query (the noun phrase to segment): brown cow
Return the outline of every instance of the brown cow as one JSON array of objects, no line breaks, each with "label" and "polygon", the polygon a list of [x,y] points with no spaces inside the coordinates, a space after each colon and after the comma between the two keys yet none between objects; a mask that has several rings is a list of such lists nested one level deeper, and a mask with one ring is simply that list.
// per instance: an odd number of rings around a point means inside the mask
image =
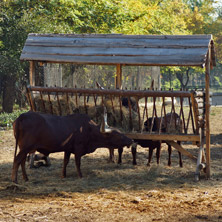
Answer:
[{"label": "brown cow", "polygon": [[[67,165],[68,157],[71,153],[75,154],[75,160],[78,174],[81,179],[82,175],[80,168],[81,157],[86,154],[94,152],[98,148],[106,147],[109,148],[120,148],[126,146],[130,146],[133,142],[133,141],[121,133],[115,130],[110,130],[112,131],[102,133],[99,126],[94,123],[86,114],[75,114],[67,116],[55,116],[47,114],[42,114],[30,111],[19,116],[14,123],[14,132],[16,140],[15,158],[14,159],[12,174],[12,181],[17,183],[17,174],[19,165],[21,165],[24,180],[28,180],[25,168],[25,162],[27,154],[36,150],[41,153],[47,156],[51,153],[58,152],[65,152],[65,155],[63,171],[63,177]],[[19,145],[20,151],[16,156],[17,145]]]}]

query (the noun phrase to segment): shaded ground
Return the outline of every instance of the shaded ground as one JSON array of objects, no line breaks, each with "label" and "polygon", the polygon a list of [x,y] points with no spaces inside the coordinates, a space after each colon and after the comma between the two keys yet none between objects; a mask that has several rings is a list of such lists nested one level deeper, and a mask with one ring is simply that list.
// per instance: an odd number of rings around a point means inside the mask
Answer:
[{"label": "shaded ground", "polygon": [[[52,166],[48,168],[43,167],[36,169],[28,169],[27,171],[29,178],[29,182],[23,182],[20,170],[19,173],[19,185],[15,186],[11,181],[11,171],[14,152],[14,140],[12,131],[0,131],[0,147],[1,151],[0,158],[0,221],[112,221],[222,221],[222,113],[222,108],[211,108],[211,119],[212,147],[211,151],[212,163],[212,179],[206,181],[203,174],[200,182],[194,182],[195,163],[183,156],[184,164],[184,168],[181,169],[178,165],[178,156],[176,151],[174,150],[172,158],[172,167],[167,167],[167,147],[163,146],[161,158],[161,164],[157,167],[154,157],[151,167],[146,166],[147,149],[140,148],[138,151],[138,165],[133,167],[130,150],[124,149],[123,164],[119,165],[107,162],[108,154],[108,149],[98,149],[95,153],[85,156],[82,160],[82,167],[83,179],[78,179],[74,164],[73,157],[68,166],[66,179],[61,179],[61,173],[63,154],[52,154],[51,157]],[[195,155],[197,155],[198,150],[195,146],[189,145],[183,145],[191,152]]]}]

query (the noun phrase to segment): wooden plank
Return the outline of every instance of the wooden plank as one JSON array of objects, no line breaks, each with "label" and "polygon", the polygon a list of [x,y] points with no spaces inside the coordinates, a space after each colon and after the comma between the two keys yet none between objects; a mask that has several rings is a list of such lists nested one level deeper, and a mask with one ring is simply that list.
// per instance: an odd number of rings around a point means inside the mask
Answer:
[{"label": "wooden plank", "polygon": [[90,41],[88,42],[102,41],[105,39],[109,41],[114,41],[118,42],[123,41],[136,41],[140,42],[144,41],[148,42],[155,41],[180,41],[189,42],[208,41],[208,46],[211,40],[211,37],[206,36],[202,35],[197,36],[195,35],[187,35],[183,36],[183,35],[178,36],[172,35],[167,37],[163,35],[159,36],[149,35],[133,35],[135,36],[129,35],[90,35],[86,36],[76,35],[54,35],[50,36],[44,35],[44,36],[40,34],[35,36],[28,35],[28,36],[27,40],[35,42],[43,41],[47,41],[49,42],[52,40],[57,42],[62,41],[72,42],[80,40],[81,41]]},{"label": "wooden plank", "polygon": [[205,58],[203,57],[189,56],[191,57],[185,56],[160,56],[152,56],[148,57],[144,56],[68,56],[46,55],[24,54],[22,54],[20,58],[22,60],[26,60],[31,61],[29,60],[41,61],[62,62],[68,63],[89,64],[123,64],[144,65],[157,65],[155,66],[164,65],[173,65],[177,66],[181,65],[192,66],[202,66],[205,62]]},{"label": "wooden plank", "polygon": [[25,45],[26,46],[35,47],[33,46],[55,47],[77,47],[75,48],[84,47],[101,47],[124,48],[177,48],[182,48],[180,49],[187,48],[208,48],[209,42],[211,40],[204,40],[200,39],[194,40],[190,39],[184,40],[176,40],[172,39],[168,40],[148,39],[106,39],[108,38],[100,39],[66,39],[62,38],[58,39],[54,38],[44,39],[45,38],[41,38],[37,40],[35,40],[27,39]]},{"label": "wooden plank", "polygon": [[68,47],[58,47],[38,46],[25,46],[23,49],[22,54],[32,54],[49,55],[53,55],[76,56],[108,56],[112,55],[119,56],[161,56],[159,55],[166,56],[171,56],[175,55],[182,56],[186,55],[193,56],[198,56],[202,57],[206,55],[208,49],[207,47],[203,48],[186,48],[188,49],[182,48],[184,49],[178,48],[180,49],[172,48],[135,48],[129,47],[121,48],[121,46],[116,48],[112,47],[94,47],[96,46],[90,47],[85,47],[87,46],[79,47],[72,46]]},{"label": "wooden plank", "polygon": [[195,157],[189,152],[182,147],[182,146],[177,143],[173,141],[167,141],[167,145],[168,144],[172,146],[184,155],[192,159],[193,160],[197,161],[197,158]]},{"label": "wooden plank", "polygon": [[29,33],[28,37],[33,37],[31,38],[40,37],[47,37],[72,38],[114,38],[130,38],[141,39],[145,38],[150,39],[212,39],[212,35],[211,34],[191,35],[133,35],[115,34],[52,34],[34,33]]},{"label": "wooden plank", "polygon": [[138,97],[140,98],[147,97],[189,97],[191,96],[191,92],[187,91],[163,91],[143,90],[120,90],[114,89],[116,90],[108,89],[95,89],[75,88],[70,88],[54,87],[50,87],[30,86],[26,86],[32,91],[47,92],[56,93],[54,92],[64,93],[68,92],[69,93],[81,94],[94,95],[94,94],[102,96],[109,95],[125,97]]},{"label": "wooden plank", "polygon": [[180,135],[160,134],[150,134],[142,133],[144,134],[138,133],[126,133],[125,135],[129,137],[129,138],[136,139],[140,139],[155,140],[159,140],[170,141],[174,140],[179,141],[184,141],[199,142],[200,140],[200,136],[198,135]]},{"label": "wooden plank", "polygon": [[73,38],[115,38],[134,38],[139,39],[143,38],[156,39],[176,39],[180,38],[185,39],[191,39],[189,38],[196,39],[212,39],[212,35],[210,34],[192,35],[133,35],[115,34],[94,34],[96,33],[90,34],[60,34],[62,33],[57,34],[53,34],[47,33],[48,34],[42,33],[29,33],[28,37],[54,37]]}]

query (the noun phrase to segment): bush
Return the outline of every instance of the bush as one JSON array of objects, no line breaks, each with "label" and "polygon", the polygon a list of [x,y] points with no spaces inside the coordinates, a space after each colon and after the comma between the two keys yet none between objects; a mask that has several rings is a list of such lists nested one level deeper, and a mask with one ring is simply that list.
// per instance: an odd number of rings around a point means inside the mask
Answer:
[{"label": "bush", "polygon": [[0,116],[0,128],[5,128],[7,129],[12,128],[12,125],[14,121],[17,117],[23,113],[29,111],[27,110],[17,110],[12,113],[1,113]]}]

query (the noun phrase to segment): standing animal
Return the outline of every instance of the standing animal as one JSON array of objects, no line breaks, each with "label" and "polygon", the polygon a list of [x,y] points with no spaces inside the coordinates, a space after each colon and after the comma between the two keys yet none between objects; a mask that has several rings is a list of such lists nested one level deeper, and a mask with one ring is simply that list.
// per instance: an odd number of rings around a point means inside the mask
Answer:
[{"label": "standing animal", "polygon": [[[151,166],[150,165],[152,159],[153,151],[156,147],[156,154],[157,164],[161,163],[160,162],[161,143],[165,141],[161,141],[157,140],[155,141],[151,140],[139,139],[134,139],[134,143],[131,149],[133,158],[133,165],[137,165],[136,156],[136,149],[138,144],[142,147],[148,147],[149,149],[148,159],[147,166]],[[168,113],[162,120],[161,131],[164,132],[168,132],[168,130],[171,124],[171,129],[169,130],[175,130],[175,132],[179,133],[181,132],[180,119],[178,114],[174,113],[175,114]],[[146,131],[150,131],[150,129],[154,132],[159,130],[160,126],[161,119],[156,117],[154,118],[147,118],[149,119],[144,122],[144,130]],[[171,158],[172,148],[169,144],[168,147],[168,166],[171,166]],[[180,167],[183,167],[182,158],[181,154],[178,150],[179,158],[179,163]],[[119,159],[118,163],[121,163],[121,157],[119,157]],[[180,140],[176,143],[180,144]],[[119,151],[119,156],[121,156],[121,154]],[[176,123],[177,124],[172,124],[172,122]],[[151,128],[152,125],[152,130]]]},{"label": "standing animal", "polygon": [[[145,131],[150,131],[150,129],[153,131],[158,131],[160,128],[161,132],[168,132],[180,133],[181,131],[181,121],[179,115],[176,113],[168,113],[162,118],[162,122],[161,123],[161,118],[156,118],[158,117],[153,118],[149,118],[148,120],[144,122],[144,127]],[[149,150],[148,161],[147,165],[150,166],[151,158],[152,160],[153,149],[157,148],[156,153],[157,160],[157,164],[159,164],[160,157],[161,145],[162,141],[155,141],[147,140],[147,142],[143,140],[141,140],[137,143],[143,147],[149,147]],[[168,147],[168,166],[171,166],[171,158],[172,148],[169,144]],[[179,164],[181,168],[183,166],[181,153],[178,150],[179,158]],[[178,141],[177,143],[179,144],[182,142]],[[152,125],[152,120],[153,122],[153,128]]]},{"label": "standing animal", "polygon": [[[127,97],[123,97],[122,99],[121,97],[121,105],[126,108],[128,109],[130,105],[132,109],[132,110],[136,112],[137,112],[137,106],[136,99],[131,97],[131,98],[128,99]],[[114,162],[114,149],[109,149],[109,162]],[[119,152],[118,159],[118,160],[119,165],[122,161],[122,157],[121,159],[123,150],[121,147],[119,150],[118,148],[118,154]],[[102,90],[104,90],[104,86],[103,88],[100,83],[96,82],[97,87]],[[111,101],[111,100],[109,96],[107,96],[106,98],[105,96],[106,106],[110,100]],[[110,103],[111,104],[112,102],[110,102]]]},{"label": "standing animal", "polygon": [[[65,177],[66,168],[68,157],[71,153],[75,154],[75,161],[78,175],[81,179],[82,175],[80,168],[81,162],[81,157],[86,154],[94,152],[98,148],[106,147],[109,148],[121,148],[125,146],[129,147],[133,142],[132,140],[116,130],[112,130],[109,132],[101,132],[100,127],[93,122],[86,114],[75,114],[67,116],[57,116],[46,114],[42,114],[30,111],[21,115],[14,121],[14,133],[16,141],[14,160],[12,172],[12,181],[17,183],[17,175],[19,166],[21,165],[24,180],[28,180],[25,168],[25,162],[27,154],[36,150],[41,153],[47,156],[51,153],[58,152],[65,152],[65,156],[63,170],[63,177]],[[17,150],[17,146],[19,146],[20,150],[16,156]]]}]

